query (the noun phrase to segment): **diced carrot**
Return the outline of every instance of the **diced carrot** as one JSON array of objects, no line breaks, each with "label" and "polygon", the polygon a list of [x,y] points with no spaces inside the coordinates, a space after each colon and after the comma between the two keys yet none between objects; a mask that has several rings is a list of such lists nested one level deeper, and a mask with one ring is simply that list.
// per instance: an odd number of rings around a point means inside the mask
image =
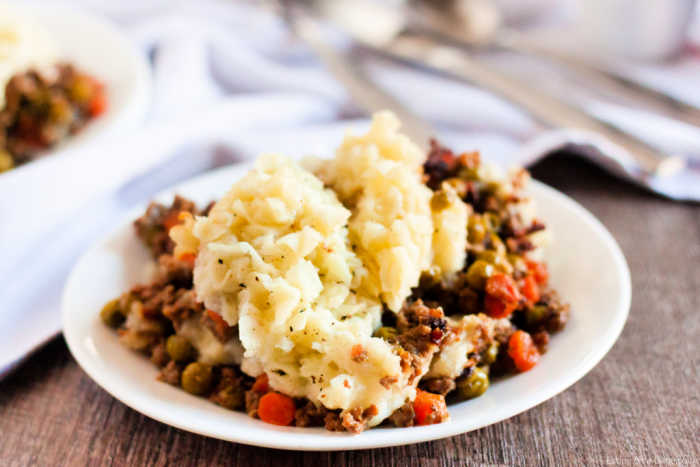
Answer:
[{"label": "diced carrot", "polygon": [[439,423],[447,418],[447,409],[444,396],[417,389],[416,397],[413,403],[413,407],[415,415],[415,423],[418,425],[426,425],[428,424]]},{"label": "diced carrot", "polygon": [[163,221],[163,224],[165,228],[169,231],[171,228],[180,223],[180,215],[181,211],[172,211],[167,215]]},{"label": "diced carrot", "polygon": [[529,370],[536,365],[540,357],[540,354],[531,337],[526,331],[518,330],[511,335],[508,345],[508,354],[512,359],[516,367],[519,371],[524,372]]},{"label": "diced carrot", "polygon": [[487,314],[495,318],[503,318],[507,317],[516,309],[520,299],[520,294],[514,281],[510,276],[502,273],[492,275],[487,280],[485,288],[486,294],[484,298],[484,304]]},{"label": "diced carrot", "polygon": [[486,312],[490,317],[498,319],[502,318],[506,318],[517,308],[517,303],[506,303],[491,295],[486,294],[484,298],[484,305]]},{"label": "diced carrot", "polygon": [[187,262],[194,264],[196,257],[197,256],[193,253],[183,253],[178,256],[179,260]]},{"label": "diced carrot", "polygon": [[535,278],[534,274],[528,274],[524,279],[521,287],[521,291],[523,295],[529,302],[533,304],[538,302],[540,298],[540,294],[539,287]]},{"label": "diced carrot", "polygon": [[368,359],[368,353],[362,345],[356,343],[351,349],[351,359],[356,362],[360,363]]},{"label": "diced carrot", "polygon": [[275,392],[269,392],[260,398],[257,412],[260,419],[265,422],[277,425],[286,426],[290,425],[294,419],[296,408],[293,399],[285,395]]},{"label": "diced carrot", "polygon": [[95,95],[90,101],[88,105],[88,111],[91,116],[95,117],[100,115],[106,111],[107,106],[107,102],[105,94],[99,90]]},{"label": "diced carrot", "polygon": [[213,321],[217,331],[218,335],[225,335],[228,330],[229,326],[227,322],[223,319],[221,315],[211,310],[206,310],[207,316]]},{"label": "diced carrot", "polygon": [[252,387],[252,390],[261,393],[268,393],[270,389],[269,386],[269,380],[267,374],[264,373],[257,377]]},{"label": "diced carrot", "polygon": [[547,268],[544,263],[530,260],[527,260],[526,263],[528,270],[533,274],[537,284],[541,285],[545,285],[548,281],[549,276]]},{"label": "diced carrot", "polygon": [[487,279],[485,290],[487,294],[492,296],[507,304],[517,304],[520,299],[520,295],[515,282],[510,276],[502,273],[498,273],[493,275]]}]

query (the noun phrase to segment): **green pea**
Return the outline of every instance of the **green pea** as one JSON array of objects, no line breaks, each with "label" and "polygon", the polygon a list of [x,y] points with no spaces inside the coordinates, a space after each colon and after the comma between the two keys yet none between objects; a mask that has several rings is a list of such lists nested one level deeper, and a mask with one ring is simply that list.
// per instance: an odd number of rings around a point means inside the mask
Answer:
[{"label": "green pea", "polygon": [[443,190],[438,190],[440,191],[435,192],[431,198],[431,209],[436,212],[442,211],[450,206],[450,201],[447,192]]},{"label": "green pea", "polygon": [[469,376],[461,380],[457,380],[457,388],[460,396],[464,399],[471,399],[480,396],[488,389],[489,385],[488,369],[477,368],[473,369]]},{"label": "green pea", "polygon": [[386,340],[392,340],[396,338],[398,332],[396,328],[387,326],[384,326],[379,328],[375,331],[374,336]]},{"label": "green pea", "polygon": [[512,272],[512,267],[506,260],[505,256],[501,255],[494,250],[486,250],[477,254],[477,259],[485,261],[493,265],[497,271],[509,274]]},{"label": "green pea", "polygon": [[479,180],[479,177],[478,168],[471,168],[463,167],[459,172],[459,177],[466,180],[475,181]]},{"label": "green pea", "polygon": [[491,230],[496,230],[500,229],[502,222],[500,216],[497,214],[492,212],[488,212],[484,214],[484,219],[487,224]]},{"label": "green pea", "polygon": [[72,111],[69,103],[64,99],[57,99],[52,102],[50,109],[50,120],[54,123],[67,123],[71,119],[72,115]]},{"label": "green pea", "polygon": [[198,362],[194,362],[187,365],[181,376],[181,385],[184,390],[195,395],[203,395],[209,390],[213,379],[212,370],[211,366]]},{"label": "green pea", "polygon": [[125,317],[120,308],[120,303],[119,299],[114,299],[105,304],[100,313],[100,317],[104,324],[110,327],[115,328],[124,322]]},{"label": "green pea", "polygon": [[463,180],[459,178],[453,177],[446,180],[445,182],[452,187],[460,198],[464,198],[467,193],[467,183]]},{"label": "green pea", "polygon": [[544,321],[549,314],[549,307],[542,305],[534,305],[533,307],[529,308],[525,311],[525,318],[528,325],[532,326]]},{"label": "green pea", "polygon": [[480,244],[486,238],[487,230],[482,218],[478,215],[473,215],[469,217],[468,226],[468,241],[473,244]]},{"label": "green pea", "polygon": [[473,289],[483,289],[487,280],[494,272],[494,266],[483,260],[476,260],[468,269],[466,275],[467,282]]},{"label": "green pea", "polygon": [[177,335],[170,335],[166,342],[166,350],[171,359],[177,362],[185,362],[193,360],[195,357],[195,350],[191,343],[184,337]]},{"label": "green pea", "polygon": [[14,161],[11,155],[6,151],[0,149],[0,173],[12,169],[14,166]]},{"label": "green pea", "polygon": [[80,103],[87,103],[92,97],[94,93],[94,87],[91,81],[85,76],[77,76],[69,89],[69,92],[72,99]]},{"label": "green pea", "polygon": [[499,351],[499,344],[496,342],[494,342],[486,349],[482,355],[481,361],[485,364],[489,365],[494,363],[497,359]]},{"label": "green pea", "polygon": [[491,245],[491,249],[495,250],[499,255],[506,255],[506,247],[504,243],[501,239],[497,234],[492,233],[489,238]]},{"label": "green pea", "polygon": [[227,386],[217,391],[215,401],[218,404],[230,410],[238,410],[244,408],[245,404],[245,390],[240,386]]},{"label": "green pea", "polygon": [[494,194],[498,193],[501,188],[502,184],[498,182],[486,182],[484,186],[484,191]]},{"label": "green pea", "polygon": [[495,264],[499,262],[500,258],[498,254],[493,250],[485,250],[477,254],[477,259],[483,260],[491,264]]}]

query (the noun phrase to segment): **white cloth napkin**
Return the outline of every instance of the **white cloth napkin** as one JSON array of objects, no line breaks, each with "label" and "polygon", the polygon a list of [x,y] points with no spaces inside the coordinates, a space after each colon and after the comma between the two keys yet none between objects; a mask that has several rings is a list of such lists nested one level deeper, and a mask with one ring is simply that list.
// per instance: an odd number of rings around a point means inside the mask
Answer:
[{"label": "white cloth napkin", "polygon": [[[150,120],[134,135],[100,146],[101,158],[91,157],[90,147],[48,159],[29,183],[0,184],[0,309],[0,375],[7,372],[32,350],[60,331],[60,295],[67,273],[86,246],[115,226],[113,221],[163,188],[213,167],[274,150],[291,155],[330,154],[348,126],[361,127],[366,124],[341,87],[319,65],[312,54],[289,34],[281,20],[249,3],[211,0],[190,1],[80,0],[71,4],[113,19],[153,61],[154,97]],[[366,65],[373,79],[435,125],[443,142],[459,149],[479,149],[486,159],[505,164],[528,164],[544,154],[544,150],[565,142],[572,136],[557,131],[533,140],[537,126],[524,114],[506,102],[476,88],[369,57]],[[670,150],[699,151],[700,133],[693,128],[584,96],[586,106]],[[663,65],[637,65],[626,68],[634,75],[653,85],[700,105],[697,79],[700,75],[699,53],[690,49],[682,59]],[[679,193],[698,182],[692,179],[680,184],[674,181],[668,189]]]}]

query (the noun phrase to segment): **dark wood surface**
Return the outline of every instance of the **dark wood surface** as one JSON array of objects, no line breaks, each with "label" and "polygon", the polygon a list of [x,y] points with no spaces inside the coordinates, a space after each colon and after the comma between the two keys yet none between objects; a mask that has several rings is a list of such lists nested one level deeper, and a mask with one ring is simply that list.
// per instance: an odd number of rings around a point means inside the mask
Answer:
[{"label": "dark wood surface", "polygon": [[57,338],[0,383],[0,465],[161,465],[166,464],[191,465],[374,465],[419,466],[481,464],[612,465],[700,465],[700,457],[700,257],[700,206],[668,202],[611,178],[584,162],[558,155],[543,162],[533,170],[535,176],[572,196],[595,214],[619,241],[632,271],[633,293],[631,315],[617,344],[598,366],[567,391],[527,412],[484,429],[443,440],[403,447],[354,452],[320,453],[287,452],[250,447],[197,436],[150,420],[113,399],[82,372],[70,355],[62,338]]}]

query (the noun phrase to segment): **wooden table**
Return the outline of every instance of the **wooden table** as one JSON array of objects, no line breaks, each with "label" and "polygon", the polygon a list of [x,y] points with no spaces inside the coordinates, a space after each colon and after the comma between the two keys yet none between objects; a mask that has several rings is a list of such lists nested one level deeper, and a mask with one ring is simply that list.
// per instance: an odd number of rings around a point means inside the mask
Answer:
[{"label": "wooden table", "polygon": [[245,446],[198,436],[157,423],[124,406],[98,387],[80,369],[70,355],[61,337],[53,341],[0,384],[0,465],[143,465],[148,464],[247,465],[381,465],[414,466],[480,464],[538,464],[561,465],[593,464],[700,465],[700,270],[700,206],[668,202],[611,178],[586,163],[560,155],[543,162],[533,171],[536,177],[571,195],[600,218],[621,244],[632,272],[633,290],[632,311],[621,337],[607,357],[583,379],[560,395],[523,414],[484,429],[443,440],[403,447],[354,452],[322,453],[286,452]]}]

